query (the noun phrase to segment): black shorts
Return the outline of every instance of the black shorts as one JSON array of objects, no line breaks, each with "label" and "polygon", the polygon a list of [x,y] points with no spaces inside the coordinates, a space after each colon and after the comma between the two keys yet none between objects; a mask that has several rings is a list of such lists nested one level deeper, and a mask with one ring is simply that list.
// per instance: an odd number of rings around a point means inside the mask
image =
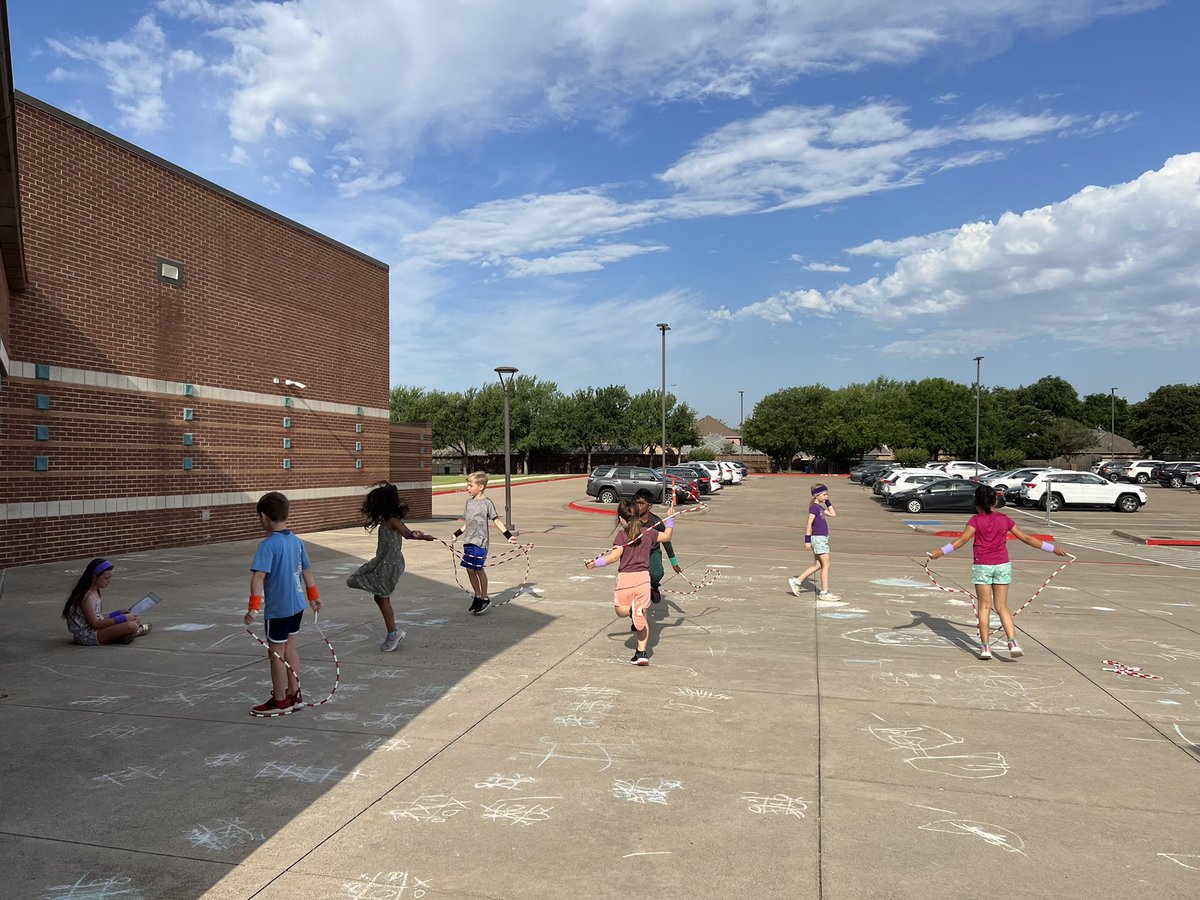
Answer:
[{"label": "black shorts", "polygon": [[299,632],[303,614],[302,610],[289,617],[266,619],[264,623],[268,642],[273,643],[285,643],[290,636]]}]

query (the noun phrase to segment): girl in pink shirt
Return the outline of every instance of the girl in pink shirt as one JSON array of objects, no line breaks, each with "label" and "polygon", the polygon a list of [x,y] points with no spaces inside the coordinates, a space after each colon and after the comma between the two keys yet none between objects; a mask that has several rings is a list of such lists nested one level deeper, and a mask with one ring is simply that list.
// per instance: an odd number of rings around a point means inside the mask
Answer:
[{"label": "girl in pink shirt", "polygon": [[1008,589],[1012,579],[1012,569],[1007,550],[1007,538],[1009,533],[1026,544],[1062,556],[1069,556],[1065,549],[1025,534],[1008,515],[994,511],[997,501],[996,491],[988,485],[980,485],[975,491],[975,506],[977,513],[968,522],[963,534],[956,540],[928,554],[932,560],[948,555],[974,539],[972,577],[978,599],[977,608],[980,642],[979,658],[985,660],[993,658],[989,644],[990,616],[993,602],[1007,638],[1010,655],[1015,658],[1024,654],[1015,638],[1015,625],[1007,604]]}]

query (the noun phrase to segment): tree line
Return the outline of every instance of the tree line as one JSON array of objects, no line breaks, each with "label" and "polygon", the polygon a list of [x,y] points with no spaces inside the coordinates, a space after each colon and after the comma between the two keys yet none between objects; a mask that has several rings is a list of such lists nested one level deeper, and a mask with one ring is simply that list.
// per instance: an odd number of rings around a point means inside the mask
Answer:
[{"label": "tree line", "polygon": [[[587,470],[591,470],[593,452],[608,448],[654,450],[662,441],[662,394],[654,388],[632,395],[625,386],[590,387],[567,394],[559,390],[556,383],[528,375],[516,375],[509,390],[510,444],[527,474],[530,453],[576,451],[587,455]],[[391,421],[398,422],[430,421],[436,446],[454,450],[466,471],[470,451],[503,449],[503,388],[496,382],[459,392],[449,392],[413,386],[396,386],[390,392]],[[678,448],[699,443],[695,410],[669,392],[666,396],[667,447]]]},{"label": "tree line", "polygon": [[[853,460],[882,445],[917,452],[929,460],[944,454],[960,458],[974,458],[976,403],[975,387],[941,378],[902,381],[880,377],[868,382],[835,389],[818,384],[780,389],[759,401],[743,426],[744,443],[769,455],[778,468],[787,468],[801,451],[833,463]],[[1001,468],[1017,465],[1027,459],[1045,460],[1077,454],[1097,443],[1094,429],[1110,430],[1127,437],[1152,456],[1200,456],[1200,385],[1171,385],[1160,387],[1137,405],[1101,392],[1081,397],[1067,380],[1049,375],[1032,384],[1016,388],[990,387],[979,392],[979,458]]]}]

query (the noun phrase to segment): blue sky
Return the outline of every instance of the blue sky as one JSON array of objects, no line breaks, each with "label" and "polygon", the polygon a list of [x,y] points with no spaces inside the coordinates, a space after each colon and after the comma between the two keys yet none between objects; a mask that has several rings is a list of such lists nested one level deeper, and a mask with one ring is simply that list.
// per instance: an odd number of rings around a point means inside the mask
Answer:
[{"label": "blue sky", "polygon": [[701,412],[737,422],[739,389],[748,415],[763,394],[796,384],[942,376],[970,384],[981,353],[984,385],[1013,386],[1060,374],[1085,394],[1111,389],[1135,402],[1162,383],[1196,382],[1200,317],[1200,132],[1194,86],[1200,83],[1200,5],[1189,0],[692,0],[470,0],[297,0],[278,2],[25,0],[8,4],[16,87],[391,264],[391,381],[453,390],[490,381],[495,365],[513,365],[565,389],[622,382],[635,392],[660,383],[660,322],[668,322],[668,384]]}]

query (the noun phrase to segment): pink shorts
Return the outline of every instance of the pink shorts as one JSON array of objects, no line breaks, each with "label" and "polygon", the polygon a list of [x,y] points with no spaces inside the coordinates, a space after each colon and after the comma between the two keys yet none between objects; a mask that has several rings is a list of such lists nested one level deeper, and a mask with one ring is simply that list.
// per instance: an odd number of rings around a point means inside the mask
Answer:
[{"label": "pink shorts", "polygon": [[624,573],[618,572],[614,598],[614,606],[619,609],[626,608],[630,610],[633,623],[640,629],[646,628],[645,613],[650,604],[650,576],[648,572],[632,572]]}]

